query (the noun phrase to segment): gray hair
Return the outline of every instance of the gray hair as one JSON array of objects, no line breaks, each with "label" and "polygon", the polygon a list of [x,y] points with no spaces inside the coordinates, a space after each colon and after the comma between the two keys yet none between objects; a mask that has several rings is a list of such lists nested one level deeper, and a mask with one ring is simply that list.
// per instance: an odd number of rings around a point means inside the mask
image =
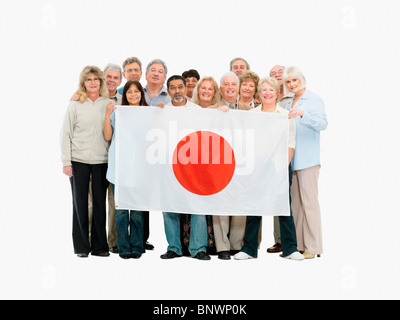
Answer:
[{"label": "gray hair", "polygon": [[154,64],[161,64],[164,68],[165,72],[165,76],[167,76],[168,70],[166,65],[164,61],[160,59],[155,59],[153,60],[148,64],[146,69],[146,73],[149,73],[150,67]]},{"label": "gray hair", "polygon": [[128,58],[124,61],[122,66],[124,71],[125,71],[125,69],[126,65],[134,63],[137,63],[139,65],[140,69],[141,72],[142,70],[142,64],[140,60],[136,57],[131,57],[129,58]]},{"label": "gray hair", "polygon": [[108,69],[115,71],[118,71],[120,74],[120,78],[122,81],[122,70],[120,66],[116,64],[110,63],[109,64],[108,63],[104,69],[104,72],[105,74]]},{"label": "gray hair", "polygon": [[238,60],[241,60],[245,62],[247,67],[247,70],[250,70],[250,66],[248,62],[244,59],[240,57],[238,57],[236,58],[232,60],[231,59],[230,66],[230,70],[232,70],[233,63]]},{"label": "gray hair", "polygon": [[239,87],[240,85],[240,81],[238,77],[235,73],[230,71],[231,72],[227,72],[224,74],[223,75],[220,80],[220,84],[221,88],[223,85],[223,81],[226,77],[231,76],[235,77],[237,79],[237,83]]}]

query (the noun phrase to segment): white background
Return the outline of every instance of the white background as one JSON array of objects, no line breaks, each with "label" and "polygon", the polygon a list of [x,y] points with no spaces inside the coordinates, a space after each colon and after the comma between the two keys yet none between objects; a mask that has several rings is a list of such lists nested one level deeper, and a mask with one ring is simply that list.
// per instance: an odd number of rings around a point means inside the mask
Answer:
[{"label": "white background", "polygon": [[[398,142],[399,104],[398,99],[400,45],[398,36],[400,3],[394,0],[276,1],[257,0],[147,1],[29,1],[15,0],[0,3],[1,136],[2,140],[1,166],[2,186],[0,211],[0,298],[77,299],[314,299],[343,299],[400,298],[399,208],[394,204],[399,197]],[[322,258],[301,262],[288,261],[264,252],[273,243],[271,218],[265,218],[259,259],[250,261],[221,261],[214,257],[210,263],[187,258],[165,261],[158,258],[167,248],[161,215],[157,212],[151,215],[151,241],[156,247],[155,251],[146,253],[139,261],[124,261],[118,257],[79,259],[73,254],[71,231],[72,219],[71,191],[68,180],[62,173],[58,139],[62,121],[69,99],[77,87],[80,72],[85,65],[94,64],[102,68],[109,62],[121,64],[129,56],[138,56],[145,67],[152,58],[160,58],[167,62],[170,76],[194,67],[203,76],[210,75],[218,79],[227,70],[231,59],[240,55],[248,60],[252,69],[263,78],[274,64],[295,65],[301,68],[308,80],[308,88],[321,96],[325,102],[329,125],[321,140],[320,204],[322,209],[325,252]]]}]

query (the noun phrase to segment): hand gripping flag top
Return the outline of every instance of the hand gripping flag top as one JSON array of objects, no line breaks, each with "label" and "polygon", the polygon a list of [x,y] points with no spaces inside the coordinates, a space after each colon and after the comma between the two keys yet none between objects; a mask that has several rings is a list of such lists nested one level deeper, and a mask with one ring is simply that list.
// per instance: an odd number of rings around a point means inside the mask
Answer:
[{"label": "hand gripping flag top", "polygon": [[181,107],[161,109],[157,107],[118,107],[116,111],[115,138],[115,201],[117,209],[124,209],[148,211],[161,211],[193,214],[257,216],[263,215],[282,216],[290,216],[289,199],[288,166],[288,141],[289,121],[285,115],[274,113],[239,111],[223,112],[219,110]]}]

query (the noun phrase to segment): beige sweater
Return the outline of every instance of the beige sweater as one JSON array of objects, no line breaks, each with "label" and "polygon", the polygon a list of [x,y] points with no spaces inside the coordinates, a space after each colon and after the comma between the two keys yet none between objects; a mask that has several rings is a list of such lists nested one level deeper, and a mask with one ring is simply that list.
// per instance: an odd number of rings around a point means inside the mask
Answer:
[{"label": "beige sweater", "polygon": [[82,104],[78,101],[72,101],[68,107],[61,132],[60,139],[63,166],[70,166],[72,161],[88,164],[100,164],[108,162],[108,150],[110,143],[105,140],[103,134],[103,130],[106,106],[111,100],[101,97],[94,102],[87,98]]}]

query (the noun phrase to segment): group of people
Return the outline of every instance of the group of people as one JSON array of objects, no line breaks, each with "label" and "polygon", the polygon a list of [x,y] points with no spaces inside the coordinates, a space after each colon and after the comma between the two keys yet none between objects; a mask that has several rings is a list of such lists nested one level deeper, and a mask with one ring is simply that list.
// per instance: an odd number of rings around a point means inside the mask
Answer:
[{"label": "group of people", "polygon": [[[222,76],[219,84],[212,76],[202,77],[193,69],[167,78],[168,69],[164,61],[157,59],[151,61],[145,70],[146,86],[141,86],[142,64],[138,58],[132,57],[125,60],[122,65],[108,64],[103,71],[95,66],[86,66],[80,74],[78,90],[72,97],[65,116],[60,138],[63,172],[70,180],[73,203],[73,226],[72,230],[74,250],[78,257],[86,257],[90,254],[104,257],[110,255],[110,251],[125,259],[139,259],[144,252],[155,248],[149,241],[149,211],[120,210],[115,208],[113,195],[115,182],[115,110],[117,105],[142,106],[157,106],[163,108],[213,108],[226,112],[236,110],[247,110],[251,112],[275,112],[287,115],[290,123],[288,147],[288,162],[291,216],[274,218],[274,232],[275,244],[266,251],[270,253],[281,253],[282,257],[294,260],[311,259],[323,253],[321,218],[318,196],[318,180],[320,168],[320,132],[328,126],[323,100],[319,96],[307,89],[304,74],[296,67],[273,66],[267,77],[261,79],[255,72],[251,71],[248,62],[242,58],[233,59],[230,64],[230,70]],[[241,260],[257,258],[261,237],[261,217],[193,215],[163,212],[164,225],[168,248],[162,259],[174,259],[185,255],[201,260],[211,260],[210,255],[217,254],[219,259],[228,260],[234,255],[234,259]],[[120,87],[124,77],[127,83]],[[108,192],[108,210],[105,205]],[[106,229],[108,211],[108,235]]]}]

